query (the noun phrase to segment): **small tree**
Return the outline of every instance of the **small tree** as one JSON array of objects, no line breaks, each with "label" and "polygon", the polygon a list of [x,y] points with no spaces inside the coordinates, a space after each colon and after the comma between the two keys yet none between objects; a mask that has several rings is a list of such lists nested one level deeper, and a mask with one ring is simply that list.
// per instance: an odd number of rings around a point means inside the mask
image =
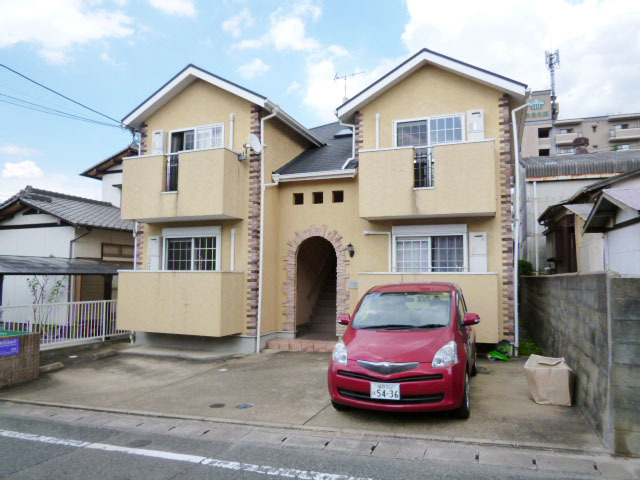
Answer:
[{"label": "small tree", "polygon": [[[50,275],[35,275],[32,277],[28,277],[27,281],[33,300],[33,305],[39,305],[53,303],[59,296],[66,285],[66,278],[63,277],[56,280],[56,276]],[[41,307],[33,307],[34,324],[40,325],[40,331],[42,331],[42,326],[46,324],[51,311]]]}]

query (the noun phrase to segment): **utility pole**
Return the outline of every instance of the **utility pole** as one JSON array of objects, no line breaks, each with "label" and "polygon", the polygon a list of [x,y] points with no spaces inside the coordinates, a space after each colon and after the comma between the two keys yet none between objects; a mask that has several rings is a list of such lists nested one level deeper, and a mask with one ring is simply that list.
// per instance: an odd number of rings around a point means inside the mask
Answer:
[{"label": "utility pole", "polygon": [[340,80],[344,80],[344,92],[343,103],[344,103],[348,100],[347,93],[347,79],[351,77],[365,73],[364,71],[354,73],[350,74],[346,74],[340,77],[338,73],[336,73],[334,77],[334,81]]},{"label": "utility pole", "polygon": [[551,153],[553,154],[557,153],[555,143],[555,123],[557,119],[557,100],[555,86],[555,70],[560,66],[559,54],[559,50],[556,49],[555,52],[545,51],[545,63],[550,73],[551,85],[551,133],[550,137],[551,145]]}]

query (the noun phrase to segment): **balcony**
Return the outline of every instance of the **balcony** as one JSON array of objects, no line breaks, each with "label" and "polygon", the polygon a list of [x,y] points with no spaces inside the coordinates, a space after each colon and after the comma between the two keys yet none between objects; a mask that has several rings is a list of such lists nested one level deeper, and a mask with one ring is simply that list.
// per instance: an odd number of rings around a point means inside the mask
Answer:
[{"label": "balcony", "polygon": [[381,220],[397,218],[427,218],[432,217],[477,215],[494,216],[496,212],[497,193],[496,182],[498,158],[494,140],[489,141],[444,145],[430,147],[430,159],[425,158],[425,149],[407,148],[361,152],[359,166],[359,216],[368,220]]},{"label": "balcony", "polygon": [[244,275],[240,272],[181,272],[121,271],[119,277],[117,325],[119,329],[170,334],[192,335],[218,337],[241,333],[243,329],[243,319]]},{"label": "balcony", "polygon": [[556,134],[555,139],[555,143],[559,146],[572,145],[573,140],[580,136],[582,136],[582,132],[571,132],[573,133]]},{"label": "balcony", "polygon": [[613,142],[620,141],[624,141],[635,140],[640,139],[640,128],[636,127],[637,128],[613,129],[610,130],[610,136],[609,140]]},{"label": "balcony", "polygon": [[373,286],[386,284],[418,282],[450,282],[459,285],[463,292],[467,306],[470,312],[477,313],[481,319],[481,323],[474,327],[476,334],[476,340],[480,343],[497,343],[500,338],[500,315],[499,306],[501,302],[499,296],[499,275],[495,273],[439,273],[421,274],[379,273],[359,272],[358,277],[358,294],[356,298],[360,298]]},{"label": "balcony", "polygon": [[[122,207],[122,218],[147,222],[170,221],[178,219],[240,219],[246,212],[246,178],[247,162],[240,162],[237,155],[226,149],[215,149],[182,153],[168,157],[164,155],[135,157],[124,160]],[[167,177],[168,158],[174,161],[169,169],[170,173],[178,172],[176,192],[166,192],[167,188],[173,181]]]}]

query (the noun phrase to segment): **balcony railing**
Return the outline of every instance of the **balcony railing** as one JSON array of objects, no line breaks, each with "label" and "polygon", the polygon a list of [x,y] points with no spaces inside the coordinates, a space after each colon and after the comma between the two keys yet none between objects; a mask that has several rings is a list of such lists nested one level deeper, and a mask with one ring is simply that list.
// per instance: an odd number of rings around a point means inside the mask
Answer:
[{"label": "balcony railing", "polygon": [[166,192],[174,192],[178,190],[178,183],[179,161],[179,154],[173,154],[167,156],[166,179]]},{"label": "balcony railing", "polygon": [[572,132],[568,133],[558,133],[555,137],[555,141],[556,145],[571,145],[574,140],[579,137],[583,136],[582,132]]},{"label": "balcony railing", "polygon": [[422,148],[414,148],[414,188],[429,188],[434,186],[434,175],[433,152],[433,148],[429,147],[424,147]]},{"label": "balcony railing", "polygon": [[610,140],[614,141],[617,140],[623,141],[624,140],[640,139],[640,128],[634,128],[610,129]]}]

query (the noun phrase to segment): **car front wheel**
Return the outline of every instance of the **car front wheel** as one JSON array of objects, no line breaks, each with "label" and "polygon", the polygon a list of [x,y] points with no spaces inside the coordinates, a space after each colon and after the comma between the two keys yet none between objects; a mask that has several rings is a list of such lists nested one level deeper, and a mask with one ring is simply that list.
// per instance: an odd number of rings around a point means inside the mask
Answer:
[{"label": "car front wheel", "polygon": [[459,408],[454,411],[454,417],[462,419],[468,419],[470,415],[470,404],[469,381],[469,376],[468,372],[465,372],[464,386],[462,403]]}]

